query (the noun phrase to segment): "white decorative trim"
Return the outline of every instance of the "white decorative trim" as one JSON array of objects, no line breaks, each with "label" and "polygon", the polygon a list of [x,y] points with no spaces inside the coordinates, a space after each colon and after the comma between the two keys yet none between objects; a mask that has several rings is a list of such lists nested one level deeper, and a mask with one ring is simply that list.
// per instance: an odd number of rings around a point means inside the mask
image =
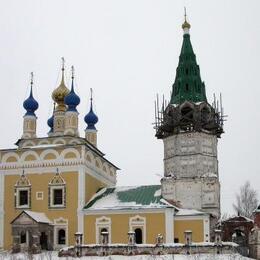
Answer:
[{"label": "white decorative trim", "polygon": [[142,243],[145,244],[146,242],[146,218],[144,217],[142,217],[138,215],[135,216],[130,218],[129,219],[129,231],[133,231],[137,228],[141,228],[142,230],[143,239]]},{"label": "white decorative trim", "polygon": [[65,145],[66,143],[66,141],[62,138],[58,138],[54,140],[53,143],[54,144],[61,144]]},{"label": "white decorative trim", "polygon": [[86,172],[93,177],[106,184],[110,186],[115,186],[116,182],[116,179],[111,177],[109,174],[103,174],[103,173],[102,169],[98,169],[98,168],[93,166],[92,164],[87,161],[87,163]]},{"label": "white decorative trim", "polygon": [[[1,174],[10,175],[20,175],[21,173],[21,168],[25,165],[24,169],[26,170],[26,175],[35,174],[40,174],[52,172],[55,172],[58,167],[61,173],[62,171],[63,175],[64,173],[74,171],[78,171],[80,166],[84,167],[85,171],[89,175],[106,184],[109,186],[115,186],[116,182],[114,176],[113,179],[110,175],[106,174],[101,174],[104,172],[102,171],[97,171],[89,162],[86,166],[81,160],[77,160],[73,159],[75,160],[67,160],[59,163],[59,162],[52,160],[49,161],[45,163],[39,163],[38,165],[35,163],[21,164],[16,165],[17,168],[12,167],[12,168],[5,169],[1,169],[1,166],[0,168],[0,172]],[[11,164],[7,164],[10,165],[11,167]]]},{"label": "white decorative trim", "polygon": [[[103,165],[101,160],[99,159],[101,158],[96,158],[95,161],[95,166],[97,169],[101,169],[102,170],[103,169]],[[97,163],[99,166],[100,167],[97,167]]]},{"label": "white decorative trim", "polygon": [[100,244],[101,238],[100,233],[101,229],[105,228],[107,229],[109,234],[108,243],[111,243],[111,218],[110,218],[103,216],[101,217],[96,219],[96,244]]},{"label": "white decorative trim", "polygon": [[[54,244],[54,248],[57,249],[61,248],[65,246],[68,246],[68,237],[69,231],[68,224],[68,220],[61,217],[57,219],[54,219],[54,234],[53,232],[54,237],[53,240]],[[60,229],[64,229],[65,230],[66,240],[65,244],[61,244],[61,245],[57,243],[58,241],[58,232]]]},{"label": "white decorative trim", "polygon": [[[51,186],[49,184],[50,194],[50,208],[62,208],[66,207],[65,200],[66,200],[65,185],[61,185]],[[62,204],[53,204],[54,196],[54,192],[52,191],[57,190],[59,189],[62,189]]]},{"label": "white decorative trim", "polygon": [[40,158],[38,154],[34,151],[30,150],[31,151],[27,151],[23,153],[22,154],[20,160],[20,162],[24,162],[26,157],[30,155],[31,155],[35,156],[36,160],[34,161],[39,160],[40,160]]},{"label": "white decorative trim", "polygon": [[181,216],[175,215],[175,220],[205,220],[203,219],[208,218],[208,215],[200,215],[196,216],[196,215],[185,216]]},{"label": "white decorative trim", "polygon": [[204,242],[210,242],[210,221],[209,216],[205,217],[204,218],[203,222],[204,236]]},{"label": "white decorative trim", "polygon": [[[44,198],[44,192],[42,191],[37,191],[36,194],[36,200],[43,200]],[[39,197],[39,195],[40,195],[40,196]]]},{"label": "white decorative trim", "polygon": [[165,211],[165,242],[168,243],[173,243],[174,241],[174,209],[170,208],[167,208]]},{"label": "white decorative trim", "polygon": [[4,175],[0,173],[0,248],[3,248],[4,244],[4,187]]},{"label": "white decorative trim", "polygon": [[74,145],[81,144],[81,141],[77,139],[72,139],[74,140],[69,141],[69,144]]},{"label": "white decorative trim", "polygon": [[19,162],[20,159],[17,153],[13,152],[9,152],[5,154],[4,154],[1,161],[3,162],[1,163],[6,163],[7,159],[11,157],[15,157],[17,160],[18,161],[13,163],[15,163]]},{"label": "white decorative trim", "polygon": [[87,160],[88,162],[87,156],[89,156],[91,160],[91,162],[92,164],[95,160],[95,158],[93,154],[89,151],[87,151],[85,155],[86,162]]},{"label": "white decorative trim", "polygon": [[66,148],[68,149],[64,149],[61,153],[61,157],[64,158],[65,158],[65,155],[70,152],[74,153],[76,158],[74,159],[80,159],[80,153],[74,148]]},{"label": "white decorative trim", "polygon": [[[20,209],[26,209],[30,208],[30,200],[31,194],[30,196],[31,188],[29,187],[16,187],[16,192],[15,196],[16,202],[15,208]],[[20,202],[20,191],[27,191],[27,200],[28,204],[24,205],[20,205],[19,200]]]},{"label": "white decorative trim", "polygon": [[85,188],[86,190],[85,181],[85,172],[83,167],[81,167],[79,168],[78,177],[78,207],[77,211],[78,223],[78,229],[77,231],[82,233],[83,235],[84,233],[84,215],[82,211],[83,208],[85,204]]},{"label": "white decorative trim", "polygon": [[[23,143],[23,147],[24,147],[27,148],[25,147],[35,146],[35,143],[32,141],[26,141]],[[27,136],[30,138],[31,136],[32,135]]]},{"label": "white decorative trim", "polygon": [[47,140],[43,140],[39,141],[38,145],[45,145],[52,144]]},{"label": "white decorative trim", "polygon": [[[59,154],[56,150],[52,149],[47,149],[43,151],[40,155],[40,159],[43,160],[44,160],[44,157],[49,154],[53,154],[56,158],[57,159],[52,159],[53,161],[59,159],[60,155]],[[50,161],[49,159],[48,161]]]},{"label": "white decorative trim", "polygon": [[167,208],[153,208],[155,209],[149,208],[140,208],[134,209],[134,208],[130,210],[128,209],[109,209],[109,211],[104,209],[105,210],[96,210],[90,209],[92,210],[87,209],[83,210],[84,215],[105,215],[109,213],[110,214],[131,214],[135,213],[136,214],[143,213],[141,214],[145,213],[149,214],[150,213],[165,213],[165,209]]}]

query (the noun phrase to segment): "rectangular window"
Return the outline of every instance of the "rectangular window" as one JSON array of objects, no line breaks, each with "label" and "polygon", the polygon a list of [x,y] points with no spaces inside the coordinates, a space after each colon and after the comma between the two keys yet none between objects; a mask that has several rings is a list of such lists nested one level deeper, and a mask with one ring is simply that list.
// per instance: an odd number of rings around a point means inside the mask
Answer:
[{"label": "rectangular window", "polygon": [[30,188],[19,188],[15,189],[16,198],[15,199],[15,204],[16,208],[30,208]]},{"label": "rectangular window", "polygon": [[63,189],[54,189],[53,192],[53,205],[63,205]]},{"label": "rectangular window", "polygon": [[28,205],[28,190],[20,190],[19,193],[19,206],[23,206]]},{"label": "rectangular window", "polygon": [[58,185],[56,186],[49,186],[48,197],[48,202],[49,208],[65,208],[66,206],[66,187],[63,185]]}]

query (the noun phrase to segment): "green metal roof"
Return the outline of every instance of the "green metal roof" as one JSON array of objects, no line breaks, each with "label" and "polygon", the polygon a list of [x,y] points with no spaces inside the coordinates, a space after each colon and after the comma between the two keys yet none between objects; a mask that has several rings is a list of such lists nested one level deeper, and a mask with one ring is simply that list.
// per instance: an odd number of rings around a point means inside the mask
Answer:
[{"label": "green metal roof", "polygon": [[178,68],[177,66],[175,81],[172,87],[172,94],[170,104],[180,104],[186,101],[198,102],[207,101],[205,90],[205,86],[204,82],[202,82],[200,74],[200,70],[199,66],[196,61],[196,56],[193,51],[192,45],[190,39],[190,34],[186,32],[183,36],[183,42],[179,59]]},{"label": "green metal roof", "polygon": [[85,205],[84,209],[109,209],[107,208],[116,209],[142,208],[154,208],[171,207],[166,201],[162,199],[161,192],[161,185],[149,185],[147,186],[123,187],[104,188],[95,194],[89,202]]}]

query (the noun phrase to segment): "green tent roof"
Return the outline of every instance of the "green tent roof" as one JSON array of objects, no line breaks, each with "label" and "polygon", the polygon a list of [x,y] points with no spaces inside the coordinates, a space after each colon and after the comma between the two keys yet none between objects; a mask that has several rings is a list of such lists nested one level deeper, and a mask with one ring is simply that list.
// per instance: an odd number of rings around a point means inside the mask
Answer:
[{"label": "green tent roof", "polygon": [[200,70],[199,66],[196,61],[196,56],[193,51],[192,45],[190,39],[190,35],[188,32],[183,34],[183,40],[178,66],[176,70],[176,75],[174,83],[172,87],[172,94],[170,104],[180,104],[186,101],[197,102],[207,101],[204,82],[202,82],[200,74]]},{"label": "green tent roof", "polygon": [[173,207],[162,198],[161,193],[161,185],[149,185],[147,186],[121,187],[105,188],[102,189],[93,196],[89,202],[85,205],[84,209],[100,210],[105,209],[122,209],[145,208],[158,208]]}]

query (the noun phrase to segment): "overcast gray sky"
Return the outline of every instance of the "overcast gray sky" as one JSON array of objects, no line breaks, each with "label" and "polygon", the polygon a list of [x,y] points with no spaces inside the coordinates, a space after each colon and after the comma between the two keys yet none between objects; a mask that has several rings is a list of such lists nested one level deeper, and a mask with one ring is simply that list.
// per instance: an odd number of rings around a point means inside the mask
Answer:
[{"label": "overcast gray sky", "polygon": [[212,101],[213,93],[222,93],[225,111],[228,116],[228,120],[225,125],[225,133],[219,141],[219,169],[222,192],[222,212],[231,212],[235,194],[243,183],[248,179],[260,194],[259,134],[260,130],[259,102],[260,90],[259,74],[260,44],[259,0],[211,0],[181,1],[165,0],[70,0],[41,0],[5,1],[1,0],[0,19],[0,45],[1,127],[0,144],[1,148],[12,148],[14,143],[21,135],[24,110],[22,104],[29,91],[29,72],[35,71],[35,95],[40,105],[38,112],[38,136],[46,136],[48,129],[46,122],[51,113],[52,108],[51,91],[59,84],[61,57],[65,56],[67,69],[67,78],[69,82],[69,67],[74,64],[76,71],[76,91],[81,96],[80,113],[80,131],[83,136],[85,127],[83,119],[89,107],[89,89],[93,87],[95,108],[100,120],[98,124],[98,146],[110,160],[122,169],[118,175],[118,185],[158,184],[163,173],[163,142],[154,137],[155,133],[151,124],[154,119],[154,101],[157,92],[169,98],[182,41],[183,6],[187,7],[188,19],[191,24],[191,39],[201,70],[201,78],[205,81],[208,100]]}]

